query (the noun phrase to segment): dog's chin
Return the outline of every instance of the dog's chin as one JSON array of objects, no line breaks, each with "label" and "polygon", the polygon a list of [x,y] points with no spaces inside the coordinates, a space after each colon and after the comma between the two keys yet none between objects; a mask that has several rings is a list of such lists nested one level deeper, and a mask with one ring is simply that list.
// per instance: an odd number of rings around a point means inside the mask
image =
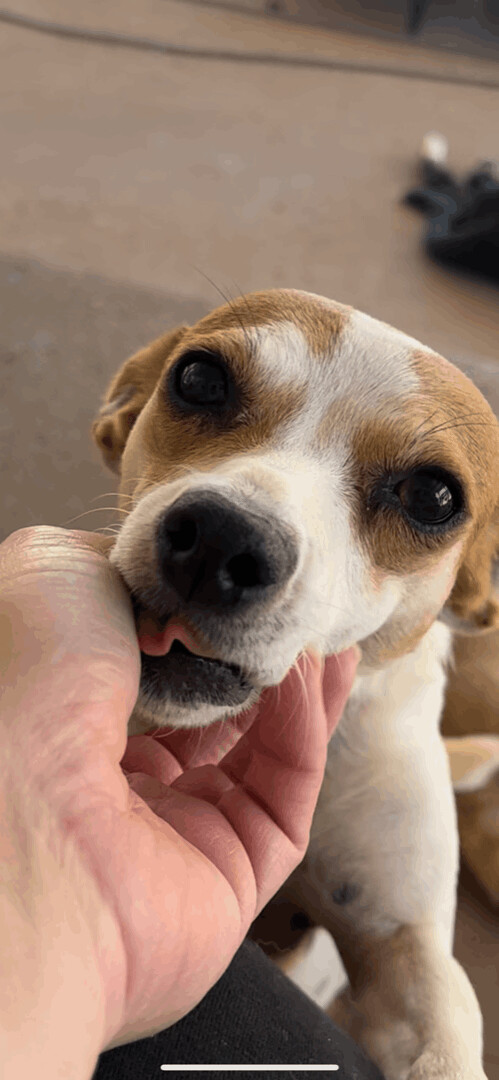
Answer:
[{"label": "dog's chin", "polygon": [[184,650],[175,642],[169,653],[158,657],[141,654],[142,668],[138,700],[129,723],[129,734],[136,734],[163,727],[182,728],[202,727],[245,711],[257,701],[263,688],[255,686],[238,666],[195,655]]}]

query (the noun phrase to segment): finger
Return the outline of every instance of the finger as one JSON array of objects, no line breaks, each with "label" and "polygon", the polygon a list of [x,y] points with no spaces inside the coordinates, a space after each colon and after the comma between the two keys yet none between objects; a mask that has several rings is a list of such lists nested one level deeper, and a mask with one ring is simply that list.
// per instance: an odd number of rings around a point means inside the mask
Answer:
[{"label": "finger", "polygon": [[78,536],[82,548],[86,548],[108,557],[115,544],[115,536],[106,536],[96,533],[89,533],[82,531],[73,531],[73,536]]},{"label": "finger", "polygon": [[145,774],[164,785],[171,785],[176,778],[182,774],[183,767],[169,748],[154,737],[148,734],[129,737],[125,752],[120,764],[126,774],[137,773]]},{"label": "finger", "polygon": [[38,527],[18,531],[0,545],[0,604],[5,632],[1,635],[0,650],[4,689],[3,706],[16,718],[23,702],[32,727],[40,723],[45,734],[66,715],[70,715],[74,726],[84,710],[98,716],[99,736],[104,744],[110,743],[119,760],[124,750],[126,723],[137,696],[140,667],[139,653],[130,601],[118,575],[101,553],[95,550],[94,539],[87,534],[48,527]]},{"label": "finger", "polygon": [[[218,764],[237,743],[254,722],[261,704],[257,702],[238,716],[212,724],[207,728],[185,731],[174,729],[163,730],[153,736],[140,737],[142,742],[129,741],[124,763],[125,768],[151,770],[151,775],[158,775],[167,783],[166,775],[174,779],[180,770],[176,768],[174,776],[170,771],[174,760],[182,770],[208,764]],[[328,732],[330,736],[346,701],[350,685],[350,669],[355,670],[360,652],[354,648],[344,654],[338,668],[338,656],[328,657],[323,666],[325,682],[324,698],[326,703],[328,722]],[[159,743],[169,754],[162,756],[155,748]],[[346,689],[342,698],[342,685]]]},{"label": "finger", "polygon": [[[122,765],[126,771],[141,771],[157,778],[166,784],[171,783],[185,770],[220,762],[231,750],[255,721],[261,708],[272,708],[274,690],[269,692],[260,701],[238,717],[212,724],[209,728],[185,731],[171,729],[153,736],[135,736],[129,739]],[[327,733],[329,738],[343,710],[360,654],[354,647],[340,657],[330,656],[322,665],[323,695],[326,709]]]},{"label": "finger", "polygon": [[356,645],[340,654],[335,654],[325,658],[322,680],[323,697],[327,715],[328,737],[330,738],[340,720],[350,693],[361,656],[360,650]]},{"label": "finger", "polygon": [[247,851],[255,871],[260,899],[265,902],[297,864],[306,849],[312,818],[323,777],[329,732],[340,716],[353,681],[355,666],[349,654],[337,657],[337,664],[328,666],[328,708],[326,713],[322,690],[322,665],[316,656],[303,657],[277,690],[264,692],[257,719],[220,766],[235,785],[217,804],[231,822]]},{"label": "finger", "polygon": [[244,732],[248,730],[257,715],[258,702],[249,709],[235,717],[213,723],[207,727],[190,730],[169,729],[156,733],[153,737],[155,741],[168,749],[182,768],[191,768],[200,765],[218,763],[236,744]]},{"label": "finger", "polygon": [[[317,657],[301,659],[298,672],[291,672],[280,689],[262,695],[253,727],[223,761],[221,768],[210,765],[187,770],[174,778],[166,747],[149,737],[134,737],[129,744],[135,743],[134,756],[128,754],[127,759],[143,775],[128,778],[134,790],[146,800],[151,810],[166,821],[213,862],[229,881],[237,897],[245,919],[250,920],[283,883],[298,863],[306,847],[313,812],[322,779],[328,738],[340,715],[348,694],[358,660],[357,651],[351,650],[323,665]],[[328,703],[325,709],[322,687],[324,678]],[[248,890],[248,880],[255,880],[256,891]],[[260,738],[253,736],[261,724]]]},{"label": "finger", "polygon": [[304,774],[321,772],[324,765],[327,741],[340,718],[350,691],[358,661],[358,650],[352,649],[323,661],[311,652],[302,656],[280,685],[264,691],[260,700],[256,720],[234,749],[220,764],[232,772],[243,767],[247,756],[264,755],[273,763]]},{"label": "finger", "polygon": [[[215,766],[207,766],[187,772],[172,786],[166,786],[150,776],[139,773],[128,776],[128,785],[137,798],[134,812],[146,817],[148,813],[155,816],[150,819],[157,831],[158,819],[164,822],[167,836],[171,836],[172,831],[187,841],[191,848],[196,848],[209,863],[229,882],[232,893],[238,904],[238,917],[244,934],[255,916],[257,893],[254,874],[248,854],[236,834],[230,822],[218,806],[225,793],[233,788],[232,782]],[[279,849],[274,856],[279,859]]]}]

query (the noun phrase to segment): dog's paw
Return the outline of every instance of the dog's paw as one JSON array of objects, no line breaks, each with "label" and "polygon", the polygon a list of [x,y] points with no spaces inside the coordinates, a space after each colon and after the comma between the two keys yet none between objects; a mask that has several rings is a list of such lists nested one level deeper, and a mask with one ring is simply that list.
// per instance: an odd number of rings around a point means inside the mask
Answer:
[{"label": "dog's paw", "polygon": [[405,1080],[487,1080],[486,1074],[478,1063],[474,1065],[467,1062],[453,1059],[444,1054],[428,1050],[414,1062],[406,1076]]}]

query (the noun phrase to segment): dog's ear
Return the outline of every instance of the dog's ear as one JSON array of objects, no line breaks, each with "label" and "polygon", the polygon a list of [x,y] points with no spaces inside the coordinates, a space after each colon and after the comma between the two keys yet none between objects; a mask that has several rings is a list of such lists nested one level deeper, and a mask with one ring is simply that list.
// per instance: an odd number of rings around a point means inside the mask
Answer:
[{"label": "dog's ear", "polygon": [[458,572],[454,586],[446,605],[441,615],[441,619],[457,632],[466,635],[486,632],[499,628],[499,504],[492,518],[473,539],[466,550]]},{"label": "dog's ear", "polygon": [[92,435],[100,450],[107,466],[116,473],[120,472],[121,459],[128,436],[139,415],[154,391],[168,357],[181,341],[189,327],[182,326],[164,335],[129,358],[111,382],[98,416],[92,427]]}]

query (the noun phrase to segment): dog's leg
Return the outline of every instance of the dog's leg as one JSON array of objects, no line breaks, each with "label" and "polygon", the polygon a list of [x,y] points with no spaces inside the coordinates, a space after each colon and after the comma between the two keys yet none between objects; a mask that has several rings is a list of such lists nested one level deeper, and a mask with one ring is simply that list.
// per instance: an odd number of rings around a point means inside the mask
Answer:
[{"label": "dog's leg", "polygon": [[315,816],[309,852],[291,882],[297,902],[334,935],[349,977],[350,988],[335,1005],[333,1014],[379,1065],[388,1080],[484,1080],[481,1063],[482,1023],[477,1000],[466,975],[452,955],[458,852],[456,817],[447,756],[437,728],[445,679],[432,645],[404,660],[395,661],[385,673],[359,680],[331,744],[326,776]]},{"label": "dog's leg", "polygon": [[463,969],[442,945],[435,927],[404,926],[387,937],[360,936],[352,943],[343,943],[343,959],[349,970],[351,986],[330,1008],[330,1015],[360,1043],[383,1070],[387,1080],[477,1080],[483,1080],[484,1075],[481,1064],[481,1016],[473,990]]}]

